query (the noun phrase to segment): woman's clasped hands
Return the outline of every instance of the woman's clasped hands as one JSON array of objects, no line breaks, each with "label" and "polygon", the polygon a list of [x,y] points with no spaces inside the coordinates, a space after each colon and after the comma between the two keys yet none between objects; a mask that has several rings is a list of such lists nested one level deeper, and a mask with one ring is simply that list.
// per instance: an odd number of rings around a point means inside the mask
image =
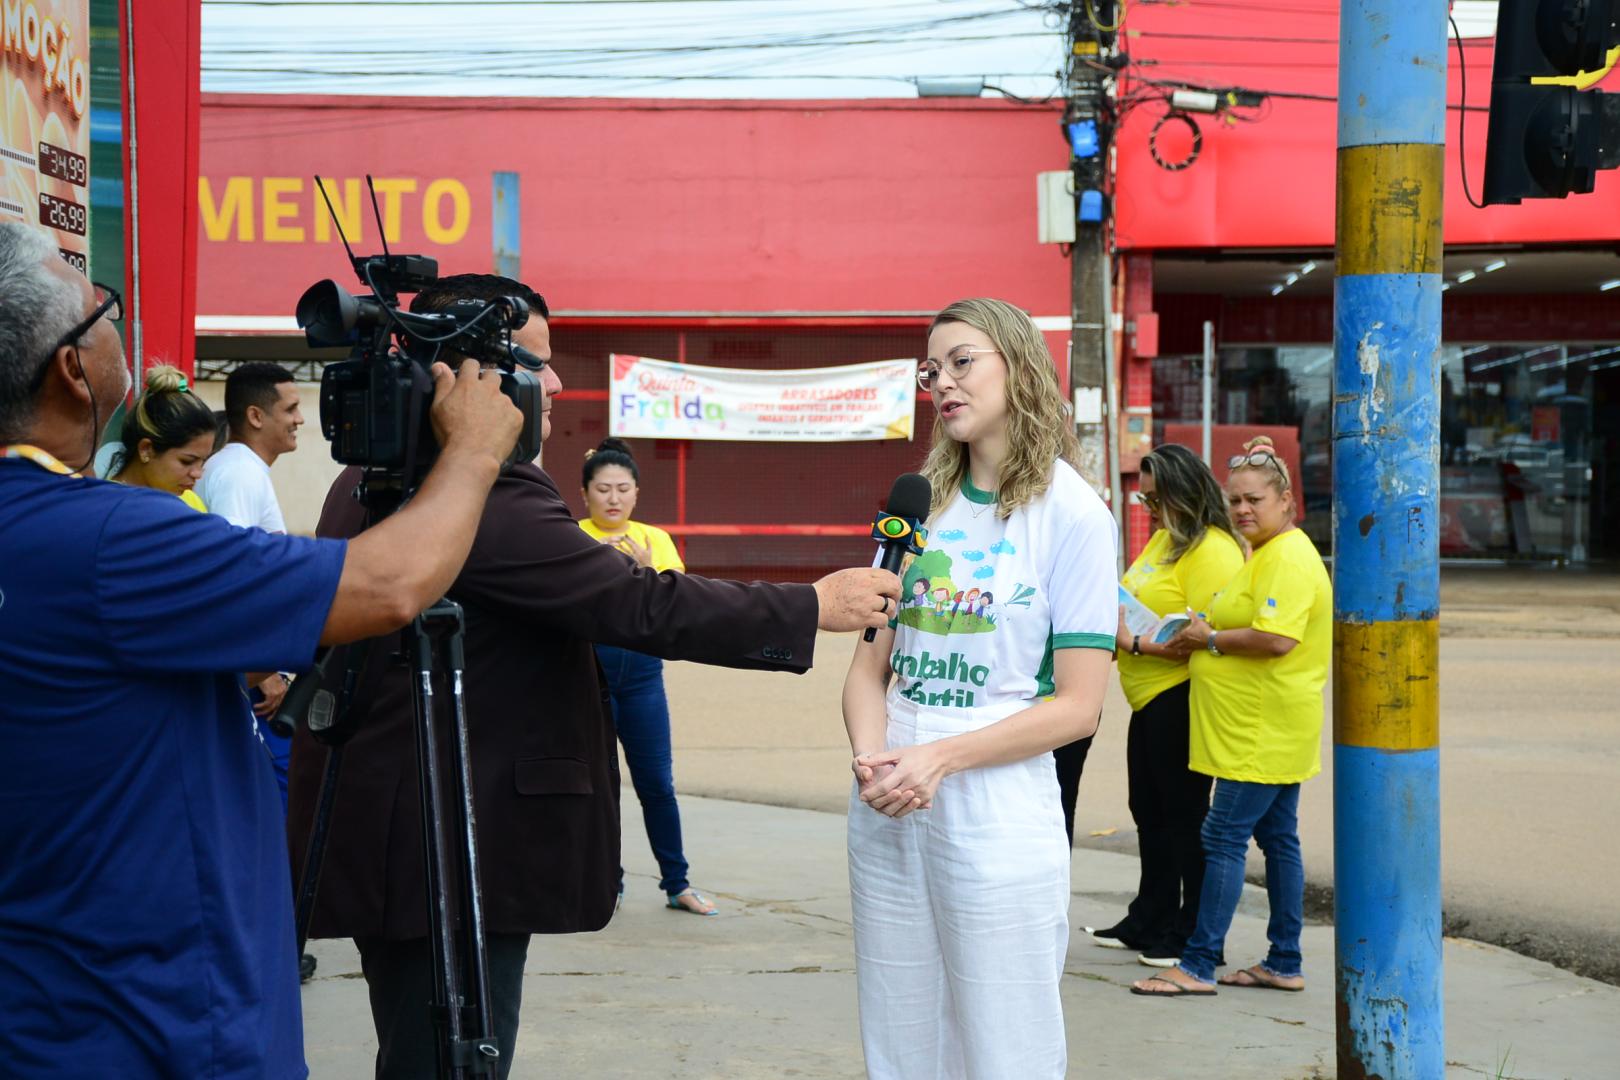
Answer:
[{"label": "woman's clasped hands", "polygon": [[948,771],[944,753],[934,744],[924,744],[856,755],[852,761],[852,769],[858,781],[860,799],[877,812],[897,818],[919,809],[931,809],[933,797]]}]

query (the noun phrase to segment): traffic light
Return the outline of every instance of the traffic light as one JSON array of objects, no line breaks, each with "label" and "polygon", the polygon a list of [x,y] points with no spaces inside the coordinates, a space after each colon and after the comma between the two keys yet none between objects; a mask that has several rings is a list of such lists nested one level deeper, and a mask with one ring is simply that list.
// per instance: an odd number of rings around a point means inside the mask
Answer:
[{"label": "traffic light", "polygon": [[1535,83],[1531,80],[1573,76],[1602,69],[1609,50],[1620,42],[1620,0],[1499,0],[1486,156],[1484,199],[1485,204],[1516,204],[1526,198],[1559,198],[1593,191],[1596,171],[1620,166],[1620,95],[1581,90],[1570,84]]}]

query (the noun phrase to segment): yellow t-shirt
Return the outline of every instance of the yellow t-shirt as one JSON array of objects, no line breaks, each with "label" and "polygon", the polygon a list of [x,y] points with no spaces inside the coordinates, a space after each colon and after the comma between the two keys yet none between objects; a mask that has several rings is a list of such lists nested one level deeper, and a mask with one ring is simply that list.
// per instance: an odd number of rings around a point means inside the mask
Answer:
[{"label": "yellow t-shirt", "polygon": [[1190,769],[1229,780],[1281,785],[1300,782],[1320,772],[1320,741],[1324,715],[1323,692],[1331,656],[1333,594],[1329,576],[1311,540],[1297,527],[1264,543],[1237,575],[1212,601],[1210,624],[1216,630],[1250,628],[1290,638],[1300,643],[1282,657],[1215,656],[1203,650],[1191,655]]},{"label": "yellow t-shirt", "polygon": [[[1210,528],[1180,559],[1172,562],[1167,557],[1173,541],[1167,530],[1157,530],[1121,580],[1121,585],[1154,613],[1162,616],[1191,608],[1207,616],[1212,597],[1234,579],[1244,565],[1244,554],[1234,537],[1219,528]],[[1121,688],[1133,710],[1140,710],[1161,693],[1188,680],[1189,664],[1155,656],[1131,655],[1128,649],[1117,650]]]},{"label": "yellow t-shirt", "polygon": [[181,492],[179,497],[186,505],[199,512],[208,513],[207,507],[203,500],[194,491],[189,489]]},{"label": "yellow t-shirt", "polygon": [[652,568],[659,572],[671,570],[684,572],[685,568],[674,542],[668,533],[654,526],[632,521],[621,532],[609,533],[598,528],[590,518],[579,520],[580,527],[597,541],[616,540],[626,535],[642,546],[649,547],[652,555]]}]

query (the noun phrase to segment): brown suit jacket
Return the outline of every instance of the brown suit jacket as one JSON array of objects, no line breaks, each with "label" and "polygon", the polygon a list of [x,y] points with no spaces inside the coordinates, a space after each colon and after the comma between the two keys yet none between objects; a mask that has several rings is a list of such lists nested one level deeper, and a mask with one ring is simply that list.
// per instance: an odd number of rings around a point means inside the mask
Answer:
[{"label": "brown suit jacket", "polygon": [[[491,492],[469,559],[448,595],[466,609],[466,703],[487,928],[498,933],[560,933],[601,929],[613,914],[619,862],[618,763],[611,716],[591,642],[602,642],[659,656],[743,668],[804,672],[811,664],[819,608],[812,588],[800,585],[746,584],[647,570],[581,531],[547,473],[527,463],[508,471]],[[356,697],[361,729],[347,746],[311,932],[314,937],[378,935],[398,939],[427,936],[426,889],[410,672],[392,661],[401,634],[374,646]],[[300,728],[294,740],[290,771],[288,833],[295,882],[301,870],[326,756],[324,747]],[[362,530],[365,515],[352,496],[359,472],[350,468],[332,485],[320,520],[320,536],[351,537]],[[447,709],[449,695],[439,687],[439,708]]]}]

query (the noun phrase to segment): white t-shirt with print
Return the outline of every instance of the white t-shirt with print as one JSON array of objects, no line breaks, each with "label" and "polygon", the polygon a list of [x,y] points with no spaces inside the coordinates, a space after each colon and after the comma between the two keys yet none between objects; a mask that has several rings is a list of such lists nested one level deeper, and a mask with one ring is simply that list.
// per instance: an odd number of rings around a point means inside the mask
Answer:
[{"label": "white t-shirt with print", "polygon": [[925,554],[913,558],[902,574],[902,604],[897,616],[890,695],[926,708],[963,709],[1026,702],[1052,693],[1053,650],[1080,647],[1114,651],[1118,620],[1117,585],[1117,527],[1106,505],[1071,466],[1058,460],[1045,494],[1003,520],[997,517],[993,497],[964,481],[963,490],[932,520]]},{"label": "white t-shirt with print", "polygon": [[231,524],[243,527],[257,527],[267,532],[286,533],[286,528],[271,480],[269,466],[247,444],[231,442],[207,460],[197,491],[212,512],[226,518]]}]

